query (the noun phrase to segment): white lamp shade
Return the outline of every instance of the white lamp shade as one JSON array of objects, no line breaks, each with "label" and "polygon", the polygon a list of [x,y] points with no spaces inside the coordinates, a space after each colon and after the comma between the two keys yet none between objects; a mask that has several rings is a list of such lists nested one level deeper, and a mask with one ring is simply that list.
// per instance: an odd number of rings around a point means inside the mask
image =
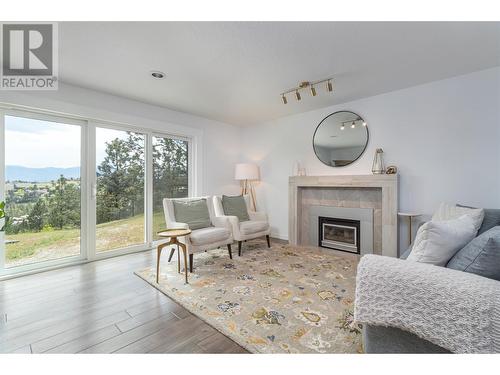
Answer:
[{"label": "white lamp shade", "polygon": [[236,164],[235,171],[235,179],[238,180],[259,180],[260,176],[259,169],[258,165],[249,163],[238,163],[240,164]]}]

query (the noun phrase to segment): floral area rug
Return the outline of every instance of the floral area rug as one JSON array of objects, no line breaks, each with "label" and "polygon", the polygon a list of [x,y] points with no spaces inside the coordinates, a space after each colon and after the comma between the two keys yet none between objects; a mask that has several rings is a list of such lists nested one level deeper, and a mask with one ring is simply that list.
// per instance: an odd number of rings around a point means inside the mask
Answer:
[{"label": "floral area rug", "polygon": [[177,273],[176,256],[167,264],[168,249],[164,250],[161,264],[159,285],[155,280],[155,268],[150,268],[136,272],[137,275],[252,353],[362,353],[360,327],[353,323],[353,307],[357,259],[349,255],[342,256],[337,252],[315,247],[299,247],[274,243],[269,250],[263,241],[253,241],[244,244],[241,258],[235,252],[231,261],[225,248],[194,255],[195,270],[189,277],[189,284],[184,284],[184,276]]}]

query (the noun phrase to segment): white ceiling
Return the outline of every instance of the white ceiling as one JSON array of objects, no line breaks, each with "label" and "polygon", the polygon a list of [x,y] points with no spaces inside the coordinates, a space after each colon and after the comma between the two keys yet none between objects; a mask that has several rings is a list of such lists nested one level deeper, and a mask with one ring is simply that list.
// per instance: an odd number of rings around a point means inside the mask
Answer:
[{"label": "white ceiling", "polygon": [[[59,24],[60,76],[61,81],[233,124],[246,126],[289,115],[467,73],[500,65],[500,23],[444,23],[272,22],[204,22],[63,22]],[[314,99],[304,91],[301,103],[290,96],[287,105],[283,105],[279,93],[305,80],[313,81],[334,76],[334,94],[329,94],[321,87]],[[164,80],[154,80],[149,75],[149,70],[159,70],[166,73]]]}]

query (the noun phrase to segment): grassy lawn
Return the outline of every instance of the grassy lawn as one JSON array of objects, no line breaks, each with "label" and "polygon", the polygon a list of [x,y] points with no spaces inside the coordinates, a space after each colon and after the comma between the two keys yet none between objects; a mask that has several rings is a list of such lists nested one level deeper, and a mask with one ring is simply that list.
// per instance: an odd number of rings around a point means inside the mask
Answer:
[{"label": "grassy lawn", "polygon": [[[15,243],[6,244],[6,261],[7,265],[14,265],[64,257],[74,255],[80,254],[80,229],[63,229],[32,233],[22,233],[15,235],[6,235],[7,240],[19,241]],[[109,222],[97,225],[96,234],[96,247],[97,251],[106,251],[143,243],[144,241],[144,215],[138,215],[131,218]],[[163,212],[155,212],[153,219],[153,233],[165,228]]]},{"label": "grassy lawn", "polygon": [[6,239],[9,240],[18,241],[19,242],[8,244],[6,246],[6,255],[7,261],[31,256],[40,250],[56,246],[63,248],[73,248],[79,243],[80,231],[77,229],[65,229],[34,233],[22,233],[15,235],[6,235]]}]

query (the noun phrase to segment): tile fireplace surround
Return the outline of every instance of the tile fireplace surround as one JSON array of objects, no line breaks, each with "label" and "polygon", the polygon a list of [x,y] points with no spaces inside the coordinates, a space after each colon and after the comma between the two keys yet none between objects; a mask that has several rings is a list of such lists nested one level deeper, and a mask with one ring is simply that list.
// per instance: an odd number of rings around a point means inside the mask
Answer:
[{"label": "tile fireplace surround", "polygon": [[322,206],[360,208],[373,208],[373,253],[388,256],[397,257],[397,246],[398,240],[397,221],[398,199],[398,174],[394,175],[350,175],[328,176],[293,176],[289,178],[289,240],[291,245],[318,245],[309,243],[309,206]]}]

